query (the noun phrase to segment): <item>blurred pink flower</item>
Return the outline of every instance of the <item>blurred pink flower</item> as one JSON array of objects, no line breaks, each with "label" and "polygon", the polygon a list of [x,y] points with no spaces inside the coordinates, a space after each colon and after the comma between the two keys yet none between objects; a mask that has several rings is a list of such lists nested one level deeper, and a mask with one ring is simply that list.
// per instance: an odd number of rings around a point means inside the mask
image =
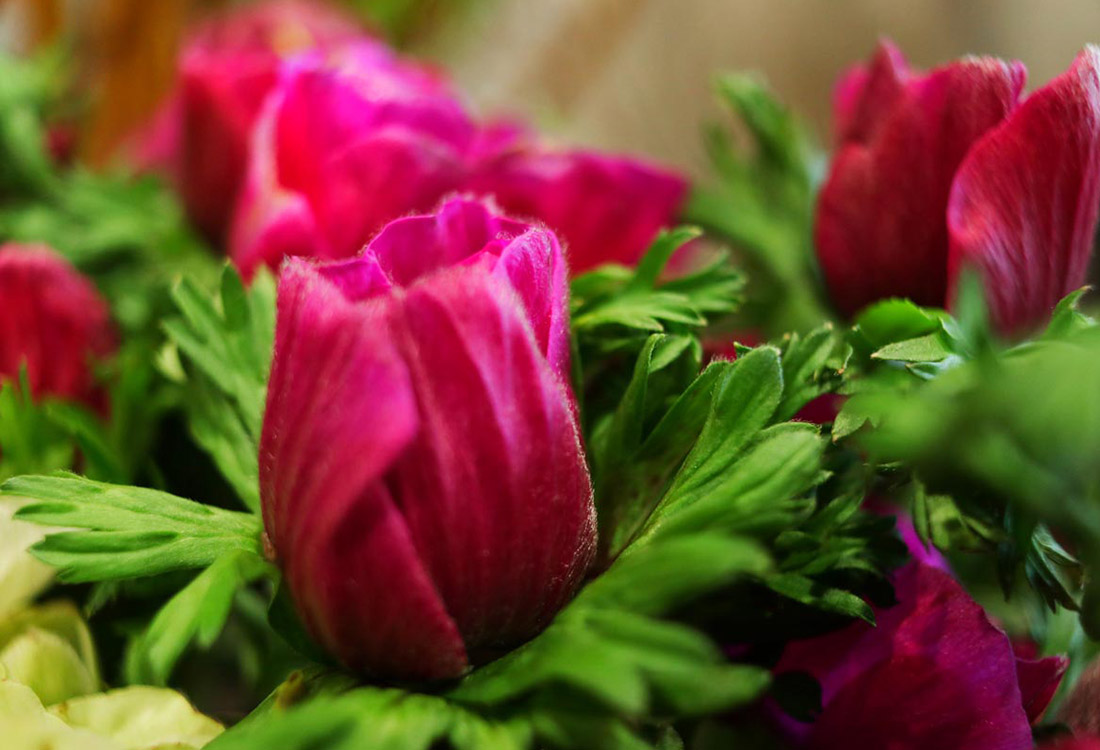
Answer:
[{"label": "blurred pink flower", "polygon": [[1043,323],[1060,297],[1083,285],[1100,205],[1100,51],[1089,46],[1066,72],[1020,102],[1026,71],[1022,65],[989,58],[966,58],[922,74],[911,71],[899,51],[884,42],[869,65],[856,68],[839,82],[835,97],[838,149],[819,198],[815,231],[818,254],[833,302],[844,315],[852,315],[870,302],[897,295],[928,306],[950,306],[961,269],[974,266],[984,279],[993,319],[1003,333],[1018,333]]},{"label": "blurred pink flower", "polygon": [[436,215],[405,218],[387,225],[358,258],[322,264],[294,258],[283,264],[279,288],[275,353],[259,457],[264,524],[300,615],[315,639],[349,668],[384,678],[451,679],[499,649],[514,646],[537,633],[575,592],[595,551],[595,522],[591,487],[567,379],[568,330],[564,263],[556,238],[548,231],[496,216],[478,202],[456,200],[445,203]]},{"label": "blurred pink flower", "polygon": [[206,21],[188,38],[180,55],[178,85],[139,140],[137,158],[143,166],[163,169],[176,181],[193,222],[215,241],[222,242],[245,168],[247,140],[265,98],[275,84],[283,59],[306,50],[330,50],[367,36],[353,20],[324,3],[305,0],[270,0],[249,4]]},{"label": "blurred pink flower", "polygon": [[352,44],[327,55],[303,55],[283,65],[278,85],[266,103],[252,136],[247,176],[232,227],[230,249],[234,261],[247,275],[260,265],[277,266],[285,255],[333,259],[353,256],[387,222],[409,212],[431,210],[445,194],[462,186],[468,160],[479,143],[477,128],[447,84],[432,71],[400,58],[382,44]]}]

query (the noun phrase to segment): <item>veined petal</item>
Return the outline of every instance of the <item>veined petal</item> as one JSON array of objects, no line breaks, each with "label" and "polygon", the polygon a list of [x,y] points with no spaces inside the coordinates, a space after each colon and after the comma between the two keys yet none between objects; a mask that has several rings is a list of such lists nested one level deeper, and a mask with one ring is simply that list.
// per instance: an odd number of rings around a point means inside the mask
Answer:
[{"label": "veined petal", "polygon": [[568,376],[569,349],[567,272],[561,247],[551,231],[496,215],[483,201],[455,197],[444,202],[435,214],[409,217],[390,222],[364,250],[364,255],[374,257],[394,283],[406,286],[435,271],[454,265],[484,262],[512,286],[519,295],[540,348],[563,379]]},{"label": "veined petal", "polygon": [[1009,119],[978,142],[960,168],[951,193],[948,220],[951,247],[949,273],[952,290],[963,267],[975,267],[983,277],[992,318],[1003,333],[1020,333],[1043,323],[1061,298],[1084,284],[1100,206],[1100,48],[1087,47],[1068,71],[1031,95]]},{"label": "veined petal", "polygon": [[537,632],[575,591],[596,549],[592,493],[570,399],[564,385],[537,346],[518,295],[480,264],[440,272],[411,287],[403,301],[399,335],[423,426],[387,478],[389,488],[401,506],[415,544],[469,649],[513,645]]}]

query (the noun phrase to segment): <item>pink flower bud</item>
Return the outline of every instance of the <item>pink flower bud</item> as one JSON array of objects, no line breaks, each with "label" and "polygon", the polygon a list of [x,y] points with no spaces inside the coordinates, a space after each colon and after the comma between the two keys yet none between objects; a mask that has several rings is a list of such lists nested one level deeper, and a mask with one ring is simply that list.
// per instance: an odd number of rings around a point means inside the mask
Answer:
[{"label": "pink flower bud", "polygon": [[899,51],[884,42],[869,66],[857,68],[838,84],[835,102],[839,146],[818,201],[815,234],[818,253],[832,300],[841,312],[850,316],[869,303],[896,295],[930,306],[950,305],[960,271],[970,265],[984,277],[994,322],[1006,334],[1041,325],[1060,298],[1083,284],[1100,200],[1100,53],[1088,47],[1067,72],[1020,102],[1026,72],[1022,65],[989,58],[968,58],[921,74],[910,70]]},{"label": "pink flower bud", "polygon": [[352,19],[321,3],[302,0],[274,0],[253,4],[208,20],[194,31],[181,52],[178,86],[139,141],[139,162],[166,170],[177,182],[193,221],[213,239],[220,241],[225,232],[245,168],[248,137],[263,102],[277,80],[280,64],[288,57],[307,50],[331,50],[366,35]]},{"label": "pink flower bud", "polygon": [[513,647],[538,632],[573,594],[594,555],[596,532],[591,488],[566,375],[568,344],[565,271],[560,248],[553,233],[493,215],[480,203],[452,199],[434,215],[401,219],[388,225],[355,259],[319,264],[293,257],[283,265],[279,286],[275,352],[261,445],[260,472],[265,526],[301,618],[315,639],[349,668],[384,678],[450,679],[500,649]]},{"label": "pink flower bud", "polygon": [[18,378],[21,367],[25,366],[31,392],[35,397],[50,396],[82,402],[94,407],[102,406],[102,394],[96,385],[93,370],[94,361],[110,354],[115,347],[107,306],[93,286],[62,258],[45,246],[9,244],[0,246],[0,350],[0,379]]}]

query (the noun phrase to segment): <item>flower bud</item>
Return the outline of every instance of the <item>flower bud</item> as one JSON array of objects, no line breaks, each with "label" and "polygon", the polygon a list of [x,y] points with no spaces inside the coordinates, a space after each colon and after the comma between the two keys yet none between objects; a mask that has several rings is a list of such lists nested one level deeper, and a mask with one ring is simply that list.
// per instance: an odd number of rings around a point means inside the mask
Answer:
[{"label": "flower bud", "polygon": [[993,321],[1003,333],[1016,333],[1044,323],[1057,301],[1083,284],[1100,204],[1100,52],[1088,47],[1065,74],[1020,101],[1026,73],[1023,65],[990,58],[967,58],[922,74],[910,70],[899,52],[885,42],[869,66],[856,68],[838,85],[835,101],[839,145],[818,202],[815,232],[817,250],[831,298],[841,312],[850,316],[869,303],[892,296],[907,297],[922,305],[951,305],[961,270],[974,267],[984,280]]},{"label": "flower bud", "polygon": [[16,379],[24,366],[31,392],[35,397],[49,396],[78,401],[94,407],[101,406],[103,395],[95,382],[93,366],[95,360],[109,355],[115,347],[107,306],[91,283],[54,252],[43,246],[8,243],[0,247],[0,299],[4,300],[0,314],[0,379]]},{"label": "flower bud", "polygon": [[349,668],[381,677],[430,680],[458,677],[471,664],[535,635],[575,592],[593,556],[596,535],[592,492],[569,386],[565,270],[558,242],[551,232],[496,216],[478,202],[452,199],[435,214],[392,221],[355,259],[324,264],[291,257],[283,266],[279,284],[276,342],[261,444],[260,471],[264,524],[299,614],[314,639]]}]

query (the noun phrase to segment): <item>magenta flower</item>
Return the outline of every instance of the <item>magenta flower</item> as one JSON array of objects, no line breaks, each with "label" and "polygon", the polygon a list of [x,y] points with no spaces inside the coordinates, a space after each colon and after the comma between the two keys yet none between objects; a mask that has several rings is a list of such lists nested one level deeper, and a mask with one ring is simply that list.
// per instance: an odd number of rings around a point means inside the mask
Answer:
[{"label": "magenta flower", "polygon": [[44,246],[8,244],[0,245],[0,299],[3,303],[0,319],[0,380],[18,378],[21,367],[25,366],[31,393],[36,396],[50,396],[82,402],[95,408],[103,404],[103,395],[94,380],[93,363],[114,351],[114,340],[107,306],[93,286],[56,253]]},{"label": "magenta flower", "polygon": [[332,259],[354,256],[385,223],[410,212],[430,210],[445,194],[461,186],[468,159],[478,140],[476,127],[447,85],[433,72],[399,58],[386,47],[374,43],[349,46],[328,55],[304,55],[284,65],[279,83],[266,105],[253,134],[248,172],[232,228],[230,246],[233,259],[246,274],[263,263],[276,268],[284,256],[293,255]]},{"label": "magenta flower", "polygon": [[1033,747],[1030,724],[1039,718],[1052,697],[1068,664],[1062,656],[1032,661],[1018,659],[1007,636],[990,622],[981,607],[944,571],[913,562],[897,573],[895,583],[898,605],[876,610],[877,628],[861,622],[826,636],[789,644],[775,672],[807,672],[821,683],[823,712],[812,724],[783,723],[796,747],[829,750],[851,747],[854,739],[867,748],[965,750],[1025,750]]},{"label": "magenta flower", "polygon": [[921,305],[950,306],[961,269],[975,267],[984,280],[994,321],[1004,333],[1016,333],[1042,323],[1060,298],[1083,284],[1100,204],[1100,51],[1089,46],[1066,72],[1020,102],[1026,72],[1022,65],[989,58],[967,58],[921,74],[912,72],[894,46],[884,42],[868,67],[859,67],[842,79],[834,96],[839,146],[819,198],[815,231],[817,250],[831,297],[839,311],[850,316],[871,302],[892,296],[909,297]]},{"label": "magenta flower", "polygon": [[352,20],[324,4],[302,0],[272,0],[246,6],[214,18],[198,27],[186,43],[180,57],[178,86],[141,139],[139,161],[166,170],[177,182],[192,220],[206,233],[220,242],[226,230],[245,168],[248,137],[265,98],[277,81],[279,67],[286,57],[307,50],[330,50],[365,36]]},{"label": "magenta flower", "polygon": [[404,218],[389,224],[356,259],[318,264],[294,257],[283,265],[279,286],[276,343],[260,452],[261,487],[265,527],[302,620],[317,642],[351,669],[388,678],[437,679],[457,677],[471,664],[535,635],[574,593],[596,550],[592,492],[567,379],[568,349],[565,267],[553,233],[493,215],[480,203],[452,199],[435,215]]},{"label": "magenta flower", "polygon": [[576,274],[605,263],[636,264],[660,229],[674,225],[687,194],[687,181],[681,176],[633,158],[612,156],[584,150],[554,150],[523,138],[484,161],[467,186],[472,191],[492,196],[505,210],[515,215],[539,220],[556,232],[565,242],[571,269]]}]

